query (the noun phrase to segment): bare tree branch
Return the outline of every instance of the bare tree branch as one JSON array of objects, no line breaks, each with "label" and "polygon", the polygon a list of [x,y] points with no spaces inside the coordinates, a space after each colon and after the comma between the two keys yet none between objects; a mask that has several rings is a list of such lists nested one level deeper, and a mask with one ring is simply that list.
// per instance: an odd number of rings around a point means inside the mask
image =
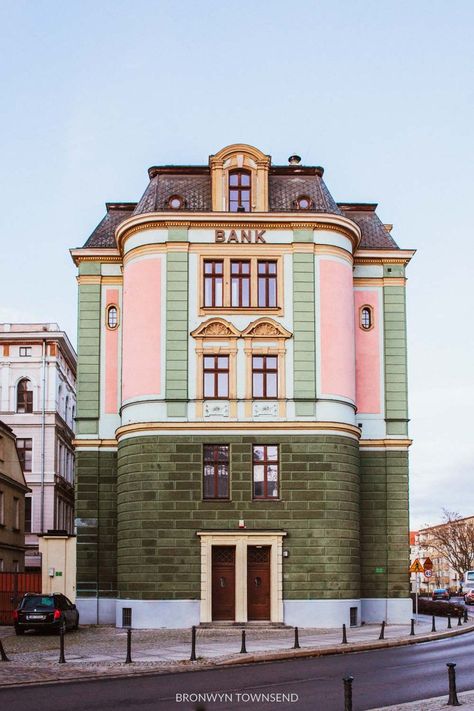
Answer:
[{"label": "bare tree branch", "polygon": [[461,517],[460,514],[443,509],[443,524],[420,531],[422,535],[423,545],[430,547],[447,560],[449,564],[458,574],[461,579],[465,571],[474,568],[474,526],[473,519],[467,520]]}]

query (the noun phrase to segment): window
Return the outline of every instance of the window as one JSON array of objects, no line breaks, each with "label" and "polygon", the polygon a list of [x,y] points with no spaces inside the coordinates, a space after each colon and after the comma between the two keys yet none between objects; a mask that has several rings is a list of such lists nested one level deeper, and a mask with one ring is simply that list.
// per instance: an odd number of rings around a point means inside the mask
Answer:
[{"label": "window", "polygon": [[277,263],[274,261],[258,261],[258,307],[277,307]]},{"label": "window", "polygon": [[253,398],[276,398],[278,393],[277,381],[278,375],[278,356],[263,356],[252,356],[252,390]]},{"label": "window", "polygon": [[25,497],[25,533],[30,533],[32,530],[32,497]]},{"label": "window", "polygon": [[4,461],[4,455],[5,457],[4,450],[4,437],[0,436],[0,461]]},{"label": "window", "polygon": [[229,498],[229,445],[204,445],[203,460],[204,465],[203,472],[203,499],[225,499]]},{"label": "window", "polygon": [[0,490],[0,525],[4,525],[5,523],[4,517],[5,513],[4,506],[4,492]]},{"label": "window", "polygon": [[371,306],[363,306],[360,311],[360,327],[365,330],[370,330],[373,325],[373,312]]},{"label": "window", "polygon": [[13,527],[15,530],[19,530],[20,526],[20,502],[18,498],[14,496],[13,501]]},{"label": "window", "polygon": [[231,305],[234,307],[250,307],[250,261],[231,261]]},{"label": "window", "polygon": [[113,305],[109,305],[107,308],[107,326],[109,329],[113,329],[117,328],[118,324],[118,310],[117,306]]},{"label": "window", "polygon": [[300,195],[293,203],[293,208],[300,210],[310,210],[313,206],[313,202],[310,197],[304,195]]},{"label": "window", "polygon": [[19,572],[20,568],[19,567],[19,561],[17,560],[13,560],[13,572]]},{"label": "window", "polygon": [[258,499],[273,499],[278,497],[279,480],[279,469],[278,446],[272,445],[257,445],[253,447],[253,498]]},{"label": "window", "polygon": [[20,347],[19,349],[19,353],[20,357],[31,357],[32,353],[32,348],[30,347]]},{"label": "window", "polygon": [[243,170],[234,170],[229,173],[229,211],[234,212],[250,212],[251,182],[251,177],[250,172]]},{"label": "window", "polygon": [[3,559],[0,559],[0,571],[1,573],[4,569],[4,563]]},{"label": "window", "polygon": [[17,413],[33,413],[33,394],[30,381],[25,378],[20,380],[17,387]]},{"label": "window", "polygon": [[204,360],[203,375],[204,379],[203,388],[203,398],[229,398],[229,356],[205,355]]},{"label": "window", "polygon": [[22,466],[23,472],[32,472],[32,439],[23,439],[17,438],[16,445],[20,462]]},{"label": "window", "polygon": [[204,261],[204,306],[209,307],[219,307],[223,305],[223,261]]},{"label": "window", "polygon": [[180,195],[173,195],[168,198],[167,205],[169,209],[177,210],[184,209],[186,205],[185,199]]}]

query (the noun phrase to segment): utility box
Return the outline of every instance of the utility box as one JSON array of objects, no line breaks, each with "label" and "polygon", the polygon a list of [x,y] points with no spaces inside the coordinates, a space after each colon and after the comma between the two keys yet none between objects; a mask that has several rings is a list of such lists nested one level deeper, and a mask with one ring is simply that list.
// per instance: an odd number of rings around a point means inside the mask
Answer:
[{"label": "utility box", "polygon": [[76,536],[67,534],[62,531],[49,531],[39,537],[39,550],[42,555],[42,590],[43,594],[62,593],[74,603],[76,599]]}]

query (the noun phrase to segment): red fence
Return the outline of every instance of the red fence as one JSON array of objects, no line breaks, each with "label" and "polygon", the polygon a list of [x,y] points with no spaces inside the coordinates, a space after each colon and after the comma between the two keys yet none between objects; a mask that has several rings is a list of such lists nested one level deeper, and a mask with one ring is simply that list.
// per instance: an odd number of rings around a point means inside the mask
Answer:
[{"label": "red fence", "polygon": [[12,613],[17,606],[25,592],[33,592],[42,593],[42,588],[41,573],[30,573],[0,572],[0,625],[9,625],[13,624]]}]

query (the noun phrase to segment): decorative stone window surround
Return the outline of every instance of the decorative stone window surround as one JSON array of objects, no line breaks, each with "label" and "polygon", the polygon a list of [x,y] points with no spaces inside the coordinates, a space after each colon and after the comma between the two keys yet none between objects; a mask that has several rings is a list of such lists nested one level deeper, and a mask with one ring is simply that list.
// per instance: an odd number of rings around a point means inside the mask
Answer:
[{"label": "decorative stone window surround", "polygon": [[[362,331],[369,331],[373,329],[375,325],[375,311],[373,306],[369,304],[364,304],[359,307],[359,319],[358,323],[359,327]],[[363,320],[363,310],[368,309],[370,313],[370,326],[364,328],[362,318]]]},{"label": "decorative stone window surround", "polygon": [[223,149],[216,154],[210,157],[210,163],[212,187],[212,211],[229,211],[229,171],[241,169],[249,171],[251,175],[251,212],[268,212],[268,173],[271,160],[270,156],[263,154],[260,150],[245,144],[233,144]]},{"label": "decorative stone window surround", "polygon": [[235,622],[247,622],[247,547],[257,545],[270,546],[270,621],[276,623],[283,622],[283,539],[287,534],[283,531],[198,531],[196,535],[201,539],[201,599],[200,622],[205,623],[212,622],[212,545],[220,546],[224,545],[235,546],[236,551],[235,562],[235,586],[236,590],[235,607]]}]

